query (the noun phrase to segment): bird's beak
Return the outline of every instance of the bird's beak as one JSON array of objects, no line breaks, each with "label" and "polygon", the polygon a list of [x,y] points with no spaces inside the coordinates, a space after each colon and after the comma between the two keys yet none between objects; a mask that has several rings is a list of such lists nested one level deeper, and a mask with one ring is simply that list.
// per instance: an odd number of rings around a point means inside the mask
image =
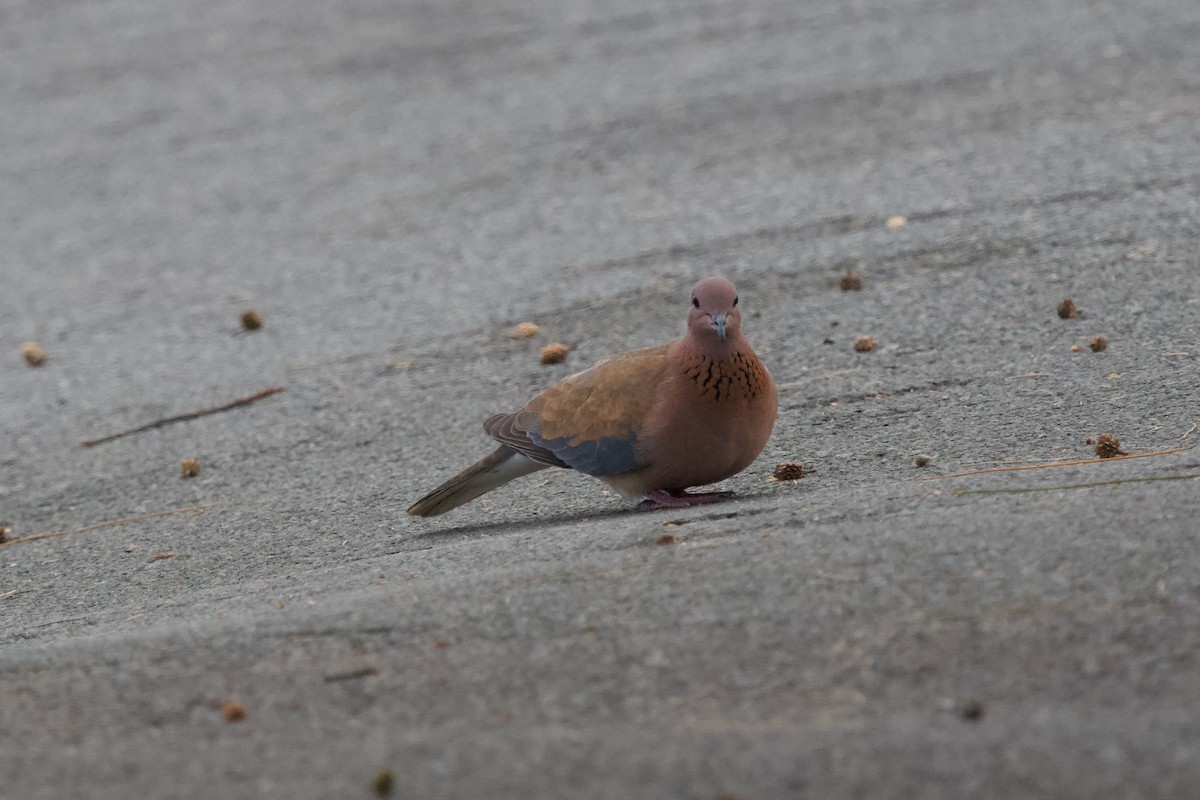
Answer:
[{"label": "bird's beak", "polygon": [[724,341],[726,337],[726,322],[727,318],[725,314],[715,314],[711,316],[712,324],[716,331],[719,338]]}]

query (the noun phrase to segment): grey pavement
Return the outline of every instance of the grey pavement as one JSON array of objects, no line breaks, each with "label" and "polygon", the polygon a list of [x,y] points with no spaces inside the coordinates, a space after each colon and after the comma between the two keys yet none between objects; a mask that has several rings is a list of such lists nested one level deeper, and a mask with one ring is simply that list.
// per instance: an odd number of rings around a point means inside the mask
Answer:
[{"label": "grey pavement", "polygon": [[[392,769],[396,798],[1181,798],[1200,784],[1200,462],[1200,284],[1200,6],[1192,0],[868,0],[673,3],[102,0],[90,3],[7,0],[0,8],[0,511],[13,534],[66,533],[0,547],[0,797],[371,797],[375,771]],[[543,471],[432,521],[403,515],[412,500],[490,449],[478,423],[593,360],[679,335],[692,281],[717,272],[739,283],[749,335],[781,386],[781,415],[763,457],[724,486],[739,497],[715,507],[644,515],[582,475]],[[79,442],[272,387],[287,391],[258,403],[84,449]],[[954,473],[1093,457],[1087,440],[1105,432],[1146,458],[949,478]],[[566,364],[541,367],[537,348],[554,339],[573,345]],[[809,471],[797,482],[768,481],[776,462],[795,460]],[[237,315],[249,307],[263,314],[263,330],[240,333]],[[49,360],[31,369],[18,349],[37,339]],[[861,293],[837,288],[848,265],[865,276]],[[522,319],[543,326],[533,341],[508,335]],[[1082,313],[1063,321],[1054,307],[1069,295]],[[183,457],[203,463],[199,478],[179,478]],[[876,337],[876,353],[853,352],[859,335]],[[224,721],[225,702],[241,703],[245,719]],[[203,505],[203,512],[120,520]]]}]

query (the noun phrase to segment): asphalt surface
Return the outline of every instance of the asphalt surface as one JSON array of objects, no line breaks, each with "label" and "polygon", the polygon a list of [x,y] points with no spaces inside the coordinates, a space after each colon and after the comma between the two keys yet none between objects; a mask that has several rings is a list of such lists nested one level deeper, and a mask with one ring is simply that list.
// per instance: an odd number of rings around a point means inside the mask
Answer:
[{"label": "asphalt surface", "polygon": [[[943,478],[959,472],[1093,457],[1086,440],[1110,432],[1134,455],[1193,447],[1200,439],[1200,6],[1193,2],[913,0],[682,3],[417,2],[7,2],[0,13],[0,517],[19,535],[66,533],[0,547],[0,797],[370,797],[376,770],[392,769],[395,798],[1185,797],[1200,783],[1200,456],[1189,450],[1105,463]],[[781,386],[780,420],[761,460],[723,485],[739,497],[721,506],[645,515],[581,475],[540,472],[434,521],[403,516],[411,501],[489,449],[478,422],[601,357],[679,336],[693,280],[717,272],[739,283],[749,336]],[[287,390],[257,403],[84,449],[79,442],[273,387]],[[554,339],[573,345],[565,365],[539,366],[537,348]],[[40,341],[49,359],[35,370],[19,354],[22,341]],[[808,468],[799,482],[767,480],[784,459]],[[837,288],[848,265],[865,277],[860,293]],[[508,335],[522,319],[543,326],[533,341]],[[239,312],[259,310],[263,329],[240,332]],[[1054,308],[1069,295],[1081,315],[1060,320]],[[183,457],[201,461],[200,477],[179,477]],[[860,335],[876,337],[877,352],[853,352]],[[245,719],[224,721],[226,702],[241,703]],[[204,505],[202,512],[128,519]]]}]

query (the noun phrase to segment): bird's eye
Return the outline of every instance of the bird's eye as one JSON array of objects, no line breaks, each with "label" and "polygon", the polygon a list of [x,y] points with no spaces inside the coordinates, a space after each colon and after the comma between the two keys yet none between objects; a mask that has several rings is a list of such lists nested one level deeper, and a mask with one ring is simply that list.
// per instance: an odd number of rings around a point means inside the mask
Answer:
[{"label": "bird's eye", "polygon": [[738,303],[739,298],[736,295],[732,305],[736,307]]},{"label": "bird's eye", "polygon": [[701,306],[697,297],[693,297],[692,300],[692,304],[695,308],[699,308]]}]

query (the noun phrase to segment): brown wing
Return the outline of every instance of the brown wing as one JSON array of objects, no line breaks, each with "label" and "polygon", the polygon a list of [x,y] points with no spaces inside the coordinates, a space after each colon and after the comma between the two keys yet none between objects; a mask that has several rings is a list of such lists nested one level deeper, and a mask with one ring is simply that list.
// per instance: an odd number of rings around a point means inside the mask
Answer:
[{"label": "brown wing", "polygon": [[639,468],[637,441],[643,423],[657,399],[659,386],[667,374],[667,344],[616,356],[567,378],[536,396],[520,411],[493,417],[485,422],[485,429],[493,438],[535,460],[549,465],[569,467],[596,476],[614,475]]},{"label": "brown wing", "polygon": [[499,442],[537,462],[552,466],[569,468],[568,464],[559,459],[551,450],[534,443],[525,432],[516,427],[516,421],[522,410],[505,414],[494,415],[486,420],[483,426],[488,435]]}]

